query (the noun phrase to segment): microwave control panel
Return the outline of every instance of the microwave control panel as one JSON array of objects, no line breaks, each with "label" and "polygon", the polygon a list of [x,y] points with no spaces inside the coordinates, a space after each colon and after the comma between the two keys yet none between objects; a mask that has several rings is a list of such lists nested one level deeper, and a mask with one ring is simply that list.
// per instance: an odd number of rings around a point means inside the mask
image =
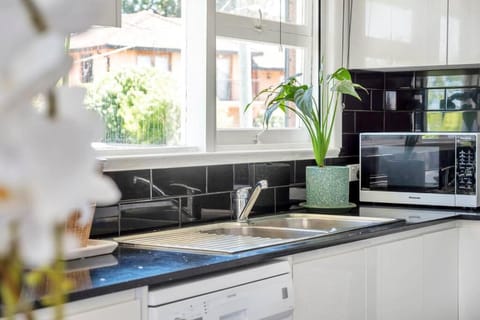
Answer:
[{"label": "microwave control panel", "polygon": [[464,135],[466,136],[456,136],[456,194],[461,194],[470,195],[476,193],[476,145],[475,136]]}]

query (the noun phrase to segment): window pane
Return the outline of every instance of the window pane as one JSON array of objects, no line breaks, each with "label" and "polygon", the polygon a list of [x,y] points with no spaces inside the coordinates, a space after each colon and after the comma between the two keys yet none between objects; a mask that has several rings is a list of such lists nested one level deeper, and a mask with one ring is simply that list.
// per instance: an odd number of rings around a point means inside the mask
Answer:
[{"label": "window pane", "polygon": [[269,20],[278,21],[280,16],[282,22],[297,24],[305,24],[304,17],[305,0],[216,0],[216,7],[218,12],[244,16],[255,18],[259,18],[259,11],[261,11],[263,19]]},{"label": "window pane", "polygon": [[[217,37],[217,128],[221,129],[234,128],[262,128],[265,95],[258,97],[249,110],[244,113],[244,108],[261,90],[277,84],[287,78],[303,72],[304,60],[303,55],[303,49],[276,45],[228,39]],[[294,114],[290,113],[286,115],[279,109],[273,115],[270,121],[270,127],[283,128],[298,128],[298,121]]]},{"label": "window pane", "polygon": [[152,1],[134,0],[123,0],[122,28],[104,27],[95,27],[83,33],[73,34],[70,40],[70,53],[74,62],[68,78],[69,84],[84,86],[87,90],[86,102],[88,107],[99,112],[106,124],[105,138],[101,142],[110,144],[147,145],[176,145],[183,144],[184,130],[184,104],[183,99],[184,77],[182,55],[185,39],[179,1],[154,1],[151,8]]}]

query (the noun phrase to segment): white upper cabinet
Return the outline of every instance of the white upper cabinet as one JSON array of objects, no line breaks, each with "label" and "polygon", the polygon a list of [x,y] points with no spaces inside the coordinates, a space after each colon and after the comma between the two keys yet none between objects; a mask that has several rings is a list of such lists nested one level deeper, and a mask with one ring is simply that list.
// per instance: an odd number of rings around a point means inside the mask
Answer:
[{"label": "white upper cabinet", "polygon": [[480,0],[450,0],[449,5],[448,44],[448,64],[454,65],[459,64],[476,64],[480,63],[480,45],[478,42],[478,30],[480,30],[480,22],[479,18],[480,10]]},{"label": "white upper cabinet", "polygon": [[[351,17],[350,26],[347,20],[347,30],[350,30],[348,60],[350,69],[376,68],[409,67],[443,65],[447,64],[447,30],[448,0],[351,0]],[[473,3],[478,0],[466,0]]]}]

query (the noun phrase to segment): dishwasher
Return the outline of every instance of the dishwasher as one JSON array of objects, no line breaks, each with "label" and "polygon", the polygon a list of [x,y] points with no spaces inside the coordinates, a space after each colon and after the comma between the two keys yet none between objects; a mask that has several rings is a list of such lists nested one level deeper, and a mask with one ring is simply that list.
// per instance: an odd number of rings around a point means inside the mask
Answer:
[{"label": "dishwasher", "polygon": [[286,261],[275,261],[253,267],[235,270],[217,275],[210,276],[178,284],[149,289],[148,308],[149,320],[293,320],[294,299],[290,264]]}]

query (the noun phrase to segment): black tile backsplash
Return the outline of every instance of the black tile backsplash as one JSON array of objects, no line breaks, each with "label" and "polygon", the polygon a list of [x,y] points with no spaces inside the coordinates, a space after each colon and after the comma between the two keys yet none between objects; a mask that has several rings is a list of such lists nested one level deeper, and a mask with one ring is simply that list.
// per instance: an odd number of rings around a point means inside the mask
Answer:
[{"label": "black tile backsplash", "polygon": [[305,177],[306,167],[309,166],[315,166],[316,164],[315,160],[311,159],[312,160],[301,160],[295,161],[295,176],[294,183],[299,184],[305,183]]},{"label": "black tile backsplash", "polygon": [[255,176],[254,181],[267,180],[269,187],[280,186],[285,186],[289,185],[293,183],[294,175],[294,165],[293,161],[291,162],[284,162],[262,163],[258,163],[254,164]]},{"label": "black tile backsplash", "polygon": [[342,119],[343,123],[342,146],[341,156],[358,155],[358,134],[364,132],[427,131],[463,131],[468,132],[480,130],[479,126],[480,116],[480,69],[476,68],[466,69],[385,72],[357,70],[351,71],[353,80],[367,88],[370,98],[361,102],[349,96],[344,97],[345,110]]},{"label": "black tile backsplash", "polygon": [[[153,184],[161,190],[167,196],[180,196],[184,195],[206,193],[206,175],[207,169],[203,166],[201,167],[172,168],[170,169],[156,169],[152,170]],[[156,197],[160,197],[164,196],[157,192],[152,196]]]},{"label": "black tile backsplash", "polygon": [[212,193],[214,192],[229,191],[233,189],[234,181],[234,176],[233,165],[218,165],[216,166],[211,166],[207,167],[207,192]]},{"label": "black tile backsplash", "polygon": [[151,170],[136,170],[132,171],[106,172],[105,174],[112,178],[114,182],[118,185],[120,190],[122,194],[121,200],[129,200],[150,199],[150,194],[151,190],[150,185],[150,174]]}]

